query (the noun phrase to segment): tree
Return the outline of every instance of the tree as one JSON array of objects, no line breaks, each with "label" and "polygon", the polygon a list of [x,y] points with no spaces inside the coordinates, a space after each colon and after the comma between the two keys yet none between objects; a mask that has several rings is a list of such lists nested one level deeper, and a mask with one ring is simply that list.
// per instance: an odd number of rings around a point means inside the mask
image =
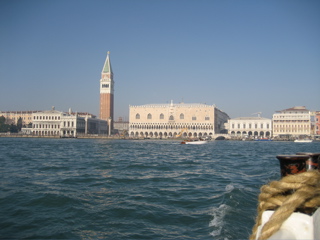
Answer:
[{"label": "tree", "polygon": [[6,124],[5,123],[5,119],[6,120],[4,116],[0,116],[0,125]]},{"label": "tree", "polygon": [[17,130],[20,131],[21,131],[22,125],[22,119],[20,116],[17,122]]},{"label": "tree", "polygon": [[18,131],[18,127],[12,123],[9,128],[11,133],[17,133]]},{"label": "tree", "polygon": [[0,132],[8,132],[10,130],[10,126],[7,124],[5,124],[6,119],[5,118],[4,116],[0,116]]}]

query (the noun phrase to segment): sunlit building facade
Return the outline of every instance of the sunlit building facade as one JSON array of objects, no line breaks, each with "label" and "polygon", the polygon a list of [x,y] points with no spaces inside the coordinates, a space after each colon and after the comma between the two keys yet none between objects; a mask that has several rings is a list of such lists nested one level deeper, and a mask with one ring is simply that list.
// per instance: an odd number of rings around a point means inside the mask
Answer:
[{"label": "sunlit building facade", "polygon": [[134,137],[157,138],[193,137],[206,137],[226,131],[224,128],[224,124],[228,121],[229,117],[227,114],[220,110],[214,105],[198,104],[189,104],[181,103],[175,104],[172,102],[169,104],[151,104],[136,106],[129,106],[129,136]]},{"label": "sunlit building facade", "polygon": [[319,135],[320,137],[320,111],[316,111],[318,112],[315,112],[315,131],[316,135]]},{"label": "sunlit building facade", "polygon": [[17,125],[19,118],[23,119],[22,120],[22,125],[27,125],[32,123],[32,114],[40,111],[5,111],[1,112],[0,110],[0,116],[1,116],[5,117],[6,121],[6,124],[12,124]]},{"label": "sunlit building facade", "polygon": [[278,111],[273,115],[273,137],[297,137],[303,135],[309,136],[312,135],[312,115],[310,111],[303,106],[298,106]]},{"label": "sunlit building facade", "polygon": [[107,134],[108,127],[107,125],[107,121],[99,119],[97,119],[94,115],[86,113],[73,113],[70,108],[68,113],[63,112],[55,110],[53,106],[52,110],[39,112],[33,114],[32,119],[32,127],[31,134],[37,136],[48,136],[71,137],[76,137],[83,134]]},{"label": "sunlit building facade", "polygon": [[242,137],[246,137],[259,138],[263,137],[270,138],[272,134],[272,120],[270,119],[259,117],[238,117],[240,118],[236,118],[228,120],[228,126],[227,124],[228,132],[231,136]]}]

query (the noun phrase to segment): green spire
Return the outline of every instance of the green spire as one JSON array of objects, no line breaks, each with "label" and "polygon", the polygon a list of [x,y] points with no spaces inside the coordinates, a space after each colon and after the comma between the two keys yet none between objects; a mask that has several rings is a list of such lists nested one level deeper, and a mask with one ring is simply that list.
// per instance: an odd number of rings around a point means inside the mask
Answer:
[{"label": "green spire", "polygon": [[110,52],[108,51],[106,60],[104,64],[104,66],[102,72],[103,73],[108,73],[112,74],[112,69],[110,60],[109,56]]}]

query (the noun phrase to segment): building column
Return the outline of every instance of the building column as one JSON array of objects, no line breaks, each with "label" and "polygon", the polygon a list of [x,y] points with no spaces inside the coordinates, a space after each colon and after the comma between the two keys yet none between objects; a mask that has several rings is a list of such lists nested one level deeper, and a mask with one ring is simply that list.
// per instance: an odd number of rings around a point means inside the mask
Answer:
[{"label": "building column", "polygon": [[111,136],[111,134],[112,124],[111,126],[112,120],[110,116],[108,119],[108,135]]},{"label": "building column", "polygon": [[88,116],[86,116],[85,119],[85,134],[88,134]]}]

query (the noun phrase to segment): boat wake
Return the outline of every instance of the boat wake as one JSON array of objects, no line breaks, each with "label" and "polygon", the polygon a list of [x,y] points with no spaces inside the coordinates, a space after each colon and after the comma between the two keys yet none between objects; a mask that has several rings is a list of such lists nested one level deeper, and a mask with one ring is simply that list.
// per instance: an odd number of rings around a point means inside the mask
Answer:
[{"label": "boat wake", "polygon": [[[209,227],[213,228],[213,231],[209,234],[214,237],[221,236],[221,232],[225,223],[224,219],[227,214],[227,213],[231,211],[231,207],[226,204],[222,204],[218,207],[213,208],[212,212],[213,220],[209,223]],[[234,190],[234,186],[231,184],[227,184],[229,185],[226,185],[224,194],[222,195],[229,194]]]},{"label": "boat wake", "polygon": [[221,204],[218,208],[213,208],[212,216],[213,214],[213,220],[209,223],[209,227],[211,227],[214,229],[210,234],[211,236],[216,237],[221,235],[221,232],[224,225],[225,225],[224,218],[226,216],[227,212],[231,210],[231,207],[225,204]]},{"label": "boat wake", "polygon": [[[225,186],[223,194],[217,197],[220,201],[211,211],[212,219],[209,223],[210,232],[210,236],[214,239],[221,239],[225,240],[230,239],[234,239],[236,236],[241,238],[238,234],[241,228],[243,232],[243,226],[242,226],[237,223],[242,222],[253,222],[253,217],[248,215],[248,210],[253,204],[255,207],[255,203],[250,200],[255,196],[255,192],[253,188],[247,187],[241,184],[235,183],[231,183]],[[250,229],[245,230],[250,232]]]}]

